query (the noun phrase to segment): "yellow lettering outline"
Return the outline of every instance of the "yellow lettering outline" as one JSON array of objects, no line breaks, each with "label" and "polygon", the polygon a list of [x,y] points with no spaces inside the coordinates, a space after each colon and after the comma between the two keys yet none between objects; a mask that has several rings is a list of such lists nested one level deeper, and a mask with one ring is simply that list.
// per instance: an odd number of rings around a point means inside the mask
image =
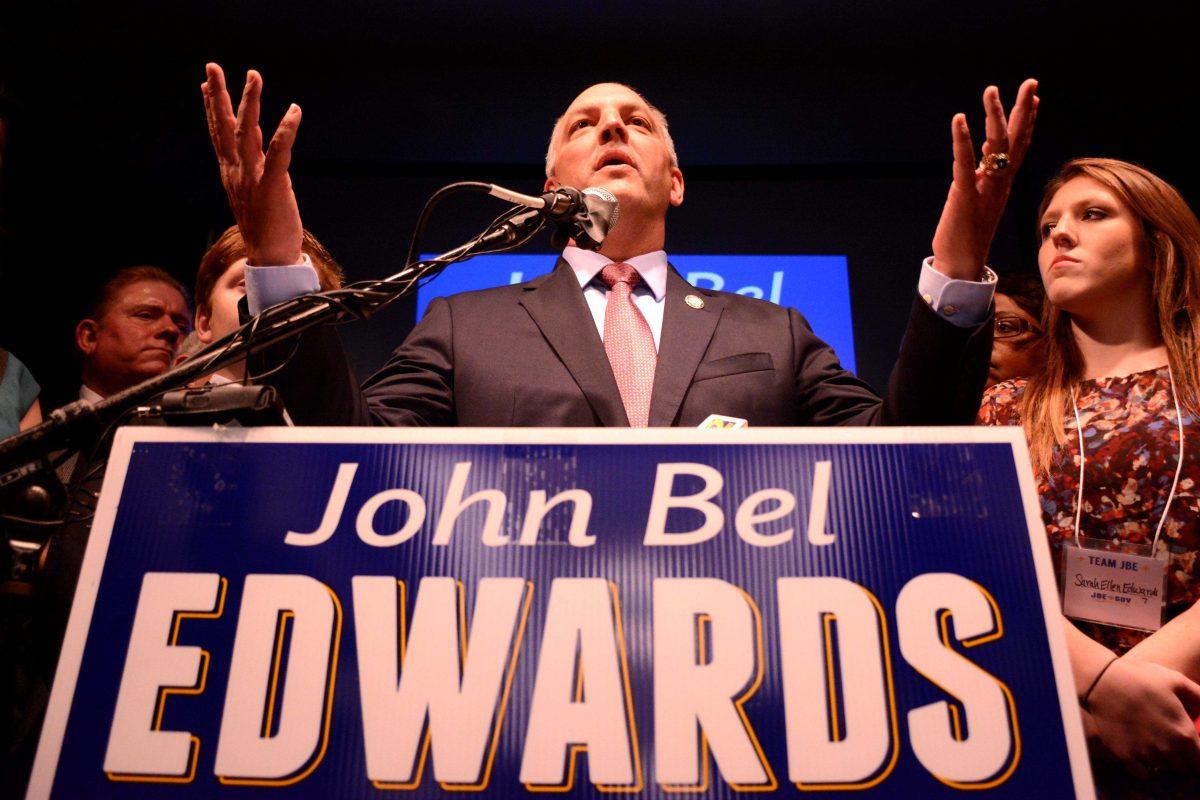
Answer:
[{"label": "yellow lettering outline", "polygon": [[[625,699],[627,730],[632,749],[635,783],[627,786],[606,784],[594,784],[597,790],[604,793],[640,793],[644,787],[640,749],[629,674],[627,650],[619,594],[619,588],[615,582],[607,581],[612,597],[615,629],[620,659],[620,668]],[[574,744],[569,747],[567,755],[567,774],[563,784],[551,786],[524,783],[526,790],[532,792],[570,792],[574,785],[577,756],[588,749],[584,744]],[[582,702],[584,686],[582,663],[577,652],[576,686],[574,693],[574,702]]]},{"label": "yellow lettering outline", "polygon": [[[768,782],[760,785],[727,783],[735,792],[763,792],[778,790],[778,781],[763,751],[758,738],[744,710],[744,705],[758,690],[762,682],[764,670],[764,651],[761,612],[752,596],[743,589],[735,585],[751,609],[754,621],[754,634],[756,658],[756,671],[755,678],[744,692],[733,702],[747,735],[768,778]],[[709,748],[706,734],[701,727],[701,751],[702,781],[699,786],[658,785],[664,792],[675,793],[708,791],[709,781]],[[711,620],[711,615],[697,614],[698,637],[703,637],[703,625]],[[707,643],[701,640],[698,651],[704,654],[707,650]]]},{"label": "yellow lettering outline", "polygon": [[[409,782],[403,783],[380,781],[370,781],[375,788],[383,790],[411,790],[417,788],[421,782],[430,743],[428,724],[424,722],[425,728],[413,780]],[[406,583],[402,580],[396,580],[399,590],[398,613],[399,660],[402,671],[407,647],[407,629],[408,611]],[[461,584],[457,582],[461,593]]]},{"label": "yellow lettering outline", "polygon": [[[710,761],[708,753],[708,747],[707,736],[701,726],[700,733],[700,753],[701,779],[699,785],[689,786],[684,786],[669,784],[659,784],[663,791],[672,793],[695,792],[706,792],[709,787],[710,778],[709,769]],[[703,665],[709,663],[708,656],[708,632],[711,625],[711,614],[700,613],[695,615],[696,633],[696,664]]]},{"label": "yellow lettering outline", "polygon": [[[201,647],[201,663],[196,684],[190,687],[172,687],[160,686],[155,708],[153,731],[161,731],[166,701],[170,695],[200,695],[205,691],[208,669],[211,659],[209,652]],[[191,783],[195,778],[201,739],[194,735],[189,735],[190,741],[189,765],[186,775],[171,777],[156,776],[133,773],[105,773],[108,779],[115,782],[138,782],[184,784]],[[172,647],[177,646],[183,619],[218,619],[223,613],[228,580],[219,576],[219,590],[214,610],[201,612],[189,611],[176,611],[173,616],[172,631],[169,643]]]},{"label": "yellow lettering outline", "polygon": [[[527,580],[525,585],[521,611],[516,633],[513,639],[507,671],[488,748],[488,753],[480,781],[475,784],[455,784],[438,782],[444,791],[459,791],[478,792],[488,788],[502,726],[505,715],[529,613],[531,606],[534,584]],[[461,582],[457,582],[460,599],[460,630],[462,655],[461,674],[465,673],[467,649],[465,614],[465,601]],[[428,725],[426,731],[426,744],[429,740]]]},{"label": "yellow lettering outline", "polygon": [[[953,781],[929,771],[933,777],[945,785],[962,790],[984,790],[994,788],[1008,780],[1015,771],[1020,759],[1022,748],[1015,701],[1011,691],[1004,682],[964,656],[951,646],[948,622],[952,614],[949,609],[942,609],[938,616],[943,645],[957,656],[966,660],[974,667],[988,676],[999,686],[1005,698],[1008,710],[1007,720],[1012,743],[1009,762],[996,777],[973,783]],[[972,584],[984,595],[993,612],[993,630],[971,639],[959,640],[962,647],[968,648],[996,640],[1003,636],[1004,628],[1000,609],[992,594],[978,582],[971,580]],[[948,701],[947,706],[951,709],[951,724],[956,741],[963,741],[958,709],[955,703]],[[931,678],[916,670],[951,698],[959,699]]]},{"label": "yellow lettering outline", "polygon": [[265,710],[262,729],[260,733],[260,738],[268,738],[273,735],[274,721],[274,715],[277,697],[278,680],[284,658],[283,647],[288,627],[293,621],[295,616],[294,611],[284,610],[279,613],[276,624],[277,630],[276,642],[273,657],[272,674],[269,687],[267,704]]},{"label": "yellow lettering outline", "polygon": [[[459,791],[476,792],[485,790],[489,785],[500,734],[505,715],[533,596],[534,583],[526,580],[521,611],[516,633],[513,638],[507,671],[496,715],[486,760],[480,782],[476,784],[454,784],[439,782],[439,786],[446,791]],[[424,769],[431,743],[431,732],[427,717],[423,724],[424,730],[417,766],[411,781],[404,783],[380,781],[370,781],[374,787],[381,790],[397,790],[406,791],[418,788],[422,782]],[[467,630],[465,606],[465,587],[461,581],[456,580],[457,609],[459,618],[460,678],[464,671],[467,654]],[[405,582],[397,579],[400,594],[399,635],[400,662],[402,668],[407,646],[407,594]]]},{"label": "yellow lettering outline", "polygon": [[[334,628],[330,651],[330,660],[327,672],[327,685],[323,713],[322,733],[315,757],[306,765],[300,767],[295,775],[274,779],[237,778],[218,775],[218,781],[225,785],[276,786],[292,785],[305,779],[315,771],[325,756],[328,744],[330,730],[343,619],[343,613],[340,601],[335,592],[326,583],[318,581],[329,594],[334,606]],[[289,612],[294,616],[294,609]]]},{"label": "yellow lettering outline", "polygon": [[823,635],[823,646],[825,654],[826,682],[828,701],[829,725],[832,735],[831,740],[835,742],[842,741],[843,737],[840,729],[839,720],[837,673],[834,666],[834,656],[832,638],[832,628],[837,619],[836,614],[824,611],[821,616]]},{"label": "yellow lettering outline", "polygon": [[[890,736],[889,745],[890,756],[875,776],[864,781],[849,783],[806,784],[794,782],[799,791],[856,791],[870,789],[882,783],[893,771],[898,761],[899,753],[899,731],[886,612],[877,597],[868,589],[860,584],[854,584],[869,597],[877,612],[876,622],[883,652],[883,662],[887,694]],[[835,681],[837,676],[832,673],[832,659],[828,629],[828,617],[837,618],[832,614],[825,614],[822,621],[826,623],[825,631],[826,663],[830,680]],[[831,682],[829,691],[831,699],[837,696],[836,688]],[[833,709],[835,733],[840,733],[836,728],[836,709]]]}]

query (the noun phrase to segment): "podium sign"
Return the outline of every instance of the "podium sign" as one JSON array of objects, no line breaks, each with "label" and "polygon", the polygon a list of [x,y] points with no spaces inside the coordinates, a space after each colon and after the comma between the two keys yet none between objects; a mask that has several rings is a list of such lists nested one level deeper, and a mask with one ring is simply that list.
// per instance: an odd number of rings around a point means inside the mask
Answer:
[{"label": "podium sign", "polygon": [[665,430],[458,430],[276,429],[212,431],[125,428],[117,437],[88,548],[29,792],[29,797],[441,797],[470,790],[510,797],[543,790],[576,797],[765,794],[884,797],[1093,797],[1048,550],[1019,429]]}]

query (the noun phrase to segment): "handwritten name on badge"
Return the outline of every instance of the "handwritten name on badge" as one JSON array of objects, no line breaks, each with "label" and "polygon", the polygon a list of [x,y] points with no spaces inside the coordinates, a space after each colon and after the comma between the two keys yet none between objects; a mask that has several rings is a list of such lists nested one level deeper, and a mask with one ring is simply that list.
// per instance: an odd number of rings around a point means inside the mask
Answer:
[{"label": "handwritten name on badge", "polygon": [[1068,617],[1110,625],[1145,630],[1157,630],[1161,625],[1164,605],[1165,561],[1151,556],[1103,552],[1067,544],[1063,551],[1063,610]]}]

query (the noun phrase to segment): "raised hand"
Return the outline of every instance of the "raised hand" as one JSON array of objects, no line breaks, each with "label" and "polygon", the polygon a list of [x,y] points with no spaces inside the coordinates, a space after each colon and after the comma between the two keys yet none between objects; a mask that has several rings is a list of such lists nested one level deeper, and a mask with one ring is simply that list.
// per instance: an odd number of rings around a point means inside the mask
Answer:
[{"label": "raised hand", "polygon": [[202,85],[209,131],[220,168],[221,178],[232,210],[246,244],[248,264],[260,266],[296,264],[301,260],[302,225],[288,170],[301,114],[299,106],[292,104],[282,118],[265,152],[259,122],[262,79],[257,71],[248,71],[238,111],[235,118],[221,67],[213,62],[206,65],[207,79]]},{"label": "raised hand", "polygon": [[[995,231],[1009,195],[1014,177],[1029,147],[1038,107],[1037,80],[1028,79],[1021,84],[1010,118],[1006,116],[997,87],[989,86],[983,93],[983,103],[986,115],[986,140],[983,146],[984,161],[977,166],[974,148],[965,115],[957,113],[952,120],[952,137],[954,158],[953,182],[933,239],[934,267],[951,278],[979,281]],[[994,163],[985,169],[989,155]]]}]

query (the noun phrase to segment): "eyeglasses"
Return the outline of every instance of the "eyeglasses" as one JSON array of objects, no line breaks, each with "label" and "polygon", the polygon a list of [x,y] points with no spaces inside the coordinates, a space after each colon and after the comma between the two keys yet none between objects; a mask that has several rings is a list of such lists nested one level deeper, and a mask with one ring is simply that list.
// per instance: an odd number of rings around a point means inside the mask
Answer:
[{"label": "eyeglasses", "polygon": [[1043,335],[1042,330],[1025,318],[1009,314],[997,314],[994,321],[994,339],[1013,339],[1024,336],[1039,337]]}]

